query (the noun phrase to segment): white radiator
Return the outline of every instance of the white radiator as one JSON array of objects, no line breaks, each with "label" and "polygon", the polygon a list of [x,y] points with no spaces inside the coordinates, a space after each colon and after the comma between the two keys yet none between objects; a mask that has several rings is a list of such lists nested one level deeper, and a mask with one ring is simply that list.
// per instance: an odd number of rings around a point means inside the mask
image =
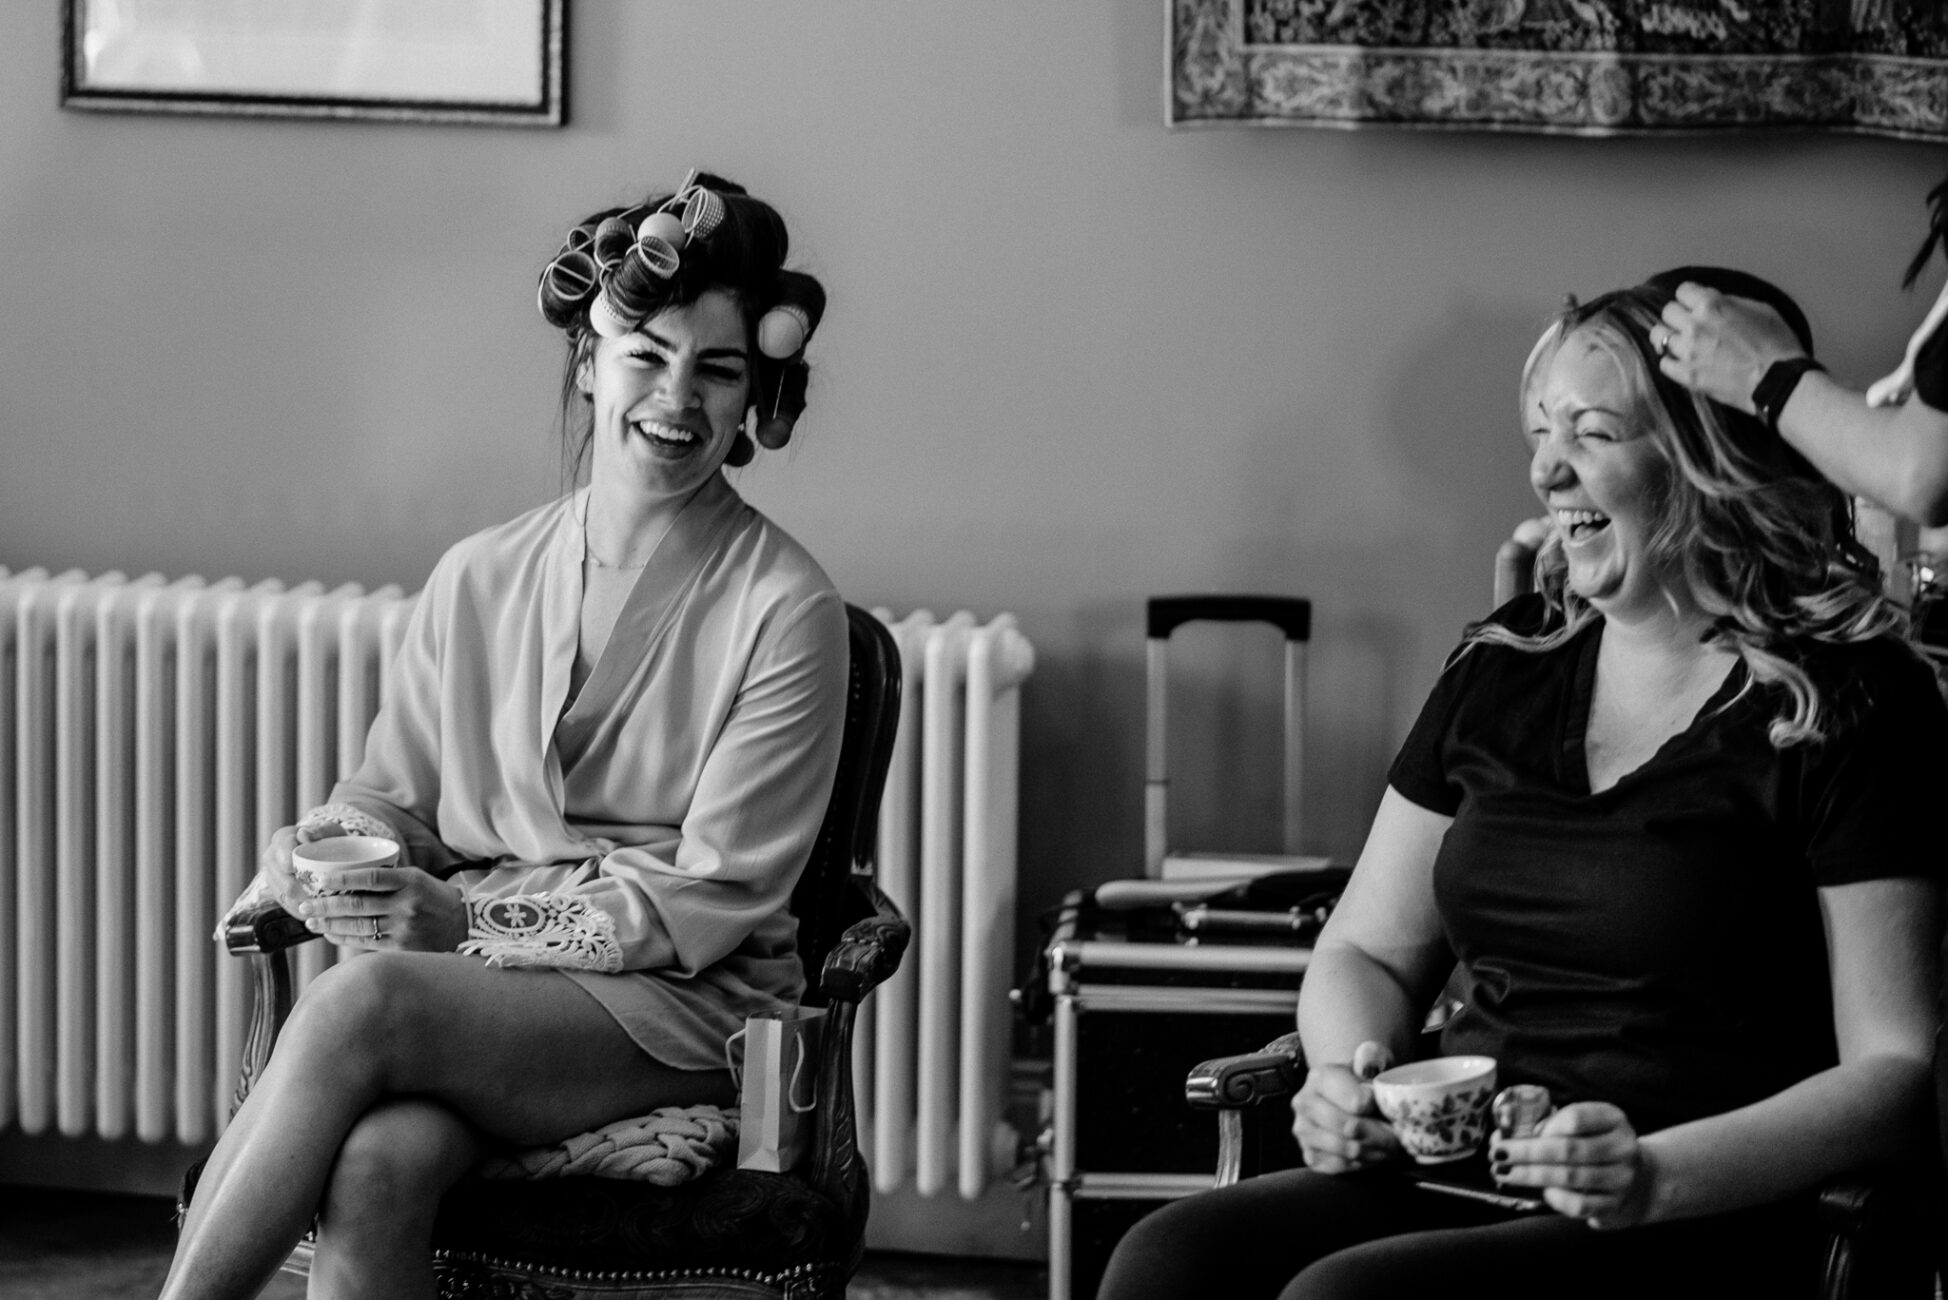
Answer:
[{"label": "white radiator", "polygon": [[967,1200],[975,1199],[1013,1163],[1015,1141],[1002,1119],[1009,1079],[1016,884],[1020,685],[1033,669],[1033,650],[1007,614],[980,626],[965,610],[941,622],[923,610],[899,619],[880,609],[900,648],[903,678],[902,716],[881,810],[877,878],[913,926],[913,944],[898,973],[865,1004],[858,1026],[854,1059],[862,1147],[878,1189],[889,1194],[910,1182],[920,1196],[936,1196],[952,1183]]},{"label": "white radiator", "polygon": [[[216,919],[247,883],[268,835],[326,797],[337,776],[355,767],[413,601],[398,590],[280,584],[0,570],[0,1125],[26,1133],[204,1143],[226,1122],[250,1007],[246,964],[225,959],[211,936]],[[1002,1120],[1010,1066],[1020,685],[1033,668],[1033,652],[1007,615],[980,626],[964,611],[940,623],[923,611],[898,620],[881,610],[900,647],[905,701],[879,829],[880,880],[914,925],[914,943],[898,975],[866,1003],[856,1050],[862,1142],[881,1191],[909,1184],[926,1197],[955,1184],[971,1200],[1011,1163],[1014,1143]],[[295,951],[298,990],[338,955],[330,944],[305,944]]]},{"label": "white radiator", "polygon": [[[357,765],[388,664],[412,604],[397,591],[202,580],[0,570],[0,1128],[15,1124],[24,1133],[200,1143],[227,1118],[249,1009],[244,963],[222,960],[211,935],[216,918],[246,884],[268,835],[323,799],[339,774]],[[299,987],[336,955],[330,944],[300,949]]]}]

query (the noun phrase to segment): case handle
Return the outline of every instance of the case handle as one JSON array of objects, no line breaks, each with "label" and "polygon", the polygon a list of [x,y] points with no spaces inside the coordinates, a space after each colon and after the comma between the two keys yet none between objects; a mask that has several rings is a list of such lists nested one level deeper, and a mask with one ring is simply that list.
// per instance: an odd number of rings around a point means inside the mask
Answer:
[{"label": "case handle", "polygon": [[1150,598],[1147,604],[1147,635],[1152,640],[1168,638],[1179,625],[1195,621],[1262,622],[1278,627],[1287,641],[1309,641],[1311,610],[1309,599],[1295,597],[1240,595],[1189,595]]}]

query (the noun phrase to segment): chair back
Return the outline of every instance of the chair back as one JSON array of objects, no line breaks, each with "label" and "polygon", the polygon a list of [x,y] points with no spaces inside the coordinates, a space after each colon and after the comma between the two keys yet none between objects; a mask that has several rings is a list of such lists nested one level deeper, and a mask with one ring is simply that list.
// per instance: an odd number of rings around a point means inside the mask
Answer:
[{"label": "chair back", "polygon": [[850,879],[856,871],[870,874],[875,858],[879,808],[899,719],[902,675],[897,645],[888,628],[867,610],[847,604],[850,661],[848,691],[839,762],[830,800],[813,849],[791,899],[791,910],[799,922],[798,951],[806,975],[805,1004],[823,1005],[818,979],[827,954],[859,911],[847,898]]}]

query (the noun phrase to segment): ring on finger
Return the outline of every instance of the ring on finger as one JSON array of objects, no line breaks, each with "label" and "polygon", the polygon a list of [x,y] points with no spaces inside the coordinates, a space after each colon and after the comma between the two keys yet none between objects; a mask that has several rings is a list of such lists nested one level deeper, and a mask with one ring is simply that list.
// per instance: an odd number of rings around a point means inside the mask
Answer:
[{"label": "ring on finger", "polygon": [[383,937],[380,919],[377,915],[368,918],[370,925],[370,932],[368,938],[373,941],[377,941]]},{"label": "ring on finger", "polygon": [[1673,340],[1673,331],[1667,326],[1659,325],[1652,332],[1652,342],[1655,353],[1659,356],[1667,358],[1671,356],[1670,346]]}]

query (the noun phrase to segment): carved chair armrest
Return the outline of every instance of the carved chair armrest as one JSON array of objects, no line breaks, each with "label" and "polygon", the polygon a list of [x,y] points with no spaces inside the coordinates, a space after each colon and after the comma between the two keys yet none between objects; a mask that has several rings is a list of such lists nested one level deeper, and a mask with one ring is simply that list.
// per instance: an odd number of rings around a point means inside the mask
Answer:
[{"label": "carved chair armrest", "polygon": [[1914,1164],[1856,1170],[1827,1180],[1819,1190],[1816,1214],[1828,1240],[1821,1294],[1824,1300],[1850,1300],[1855,1297],[1914,1297],[1925,1300],[1934,1295],[1934,1272],[1943,1261],[1929,1243],[1939,1243],[1948,1220],[1948,1191],[1944,1191],[1941,1170]]},{"label": "carved chair armrest", "polygon": [[828,1002],[859,1003],[869,991],[890,977],[896,971],[910,939],[910,927],[895,905],[869,878],[856,877],[851,885],[870,914],[848,927],[826,957],[819,984]]},{"label": "carved chair armrest", "polygon": [[233,918],[225,928],[224,943],[230,955],[265,954],[276,953],[320,937],[307,929],[303,921],[293,916],[274,901],[266,900]]},{"label": "carved chair armrest", "polygon": [[1219,1058],[1200,1063],[1188,1074],[1185,1085],[1186,1102],[1200,1109],[1233,1110],[1294,1094],[1303,1080],[1304,1066],[1298,1033],[1285,1034],[1255,1053]]}]

